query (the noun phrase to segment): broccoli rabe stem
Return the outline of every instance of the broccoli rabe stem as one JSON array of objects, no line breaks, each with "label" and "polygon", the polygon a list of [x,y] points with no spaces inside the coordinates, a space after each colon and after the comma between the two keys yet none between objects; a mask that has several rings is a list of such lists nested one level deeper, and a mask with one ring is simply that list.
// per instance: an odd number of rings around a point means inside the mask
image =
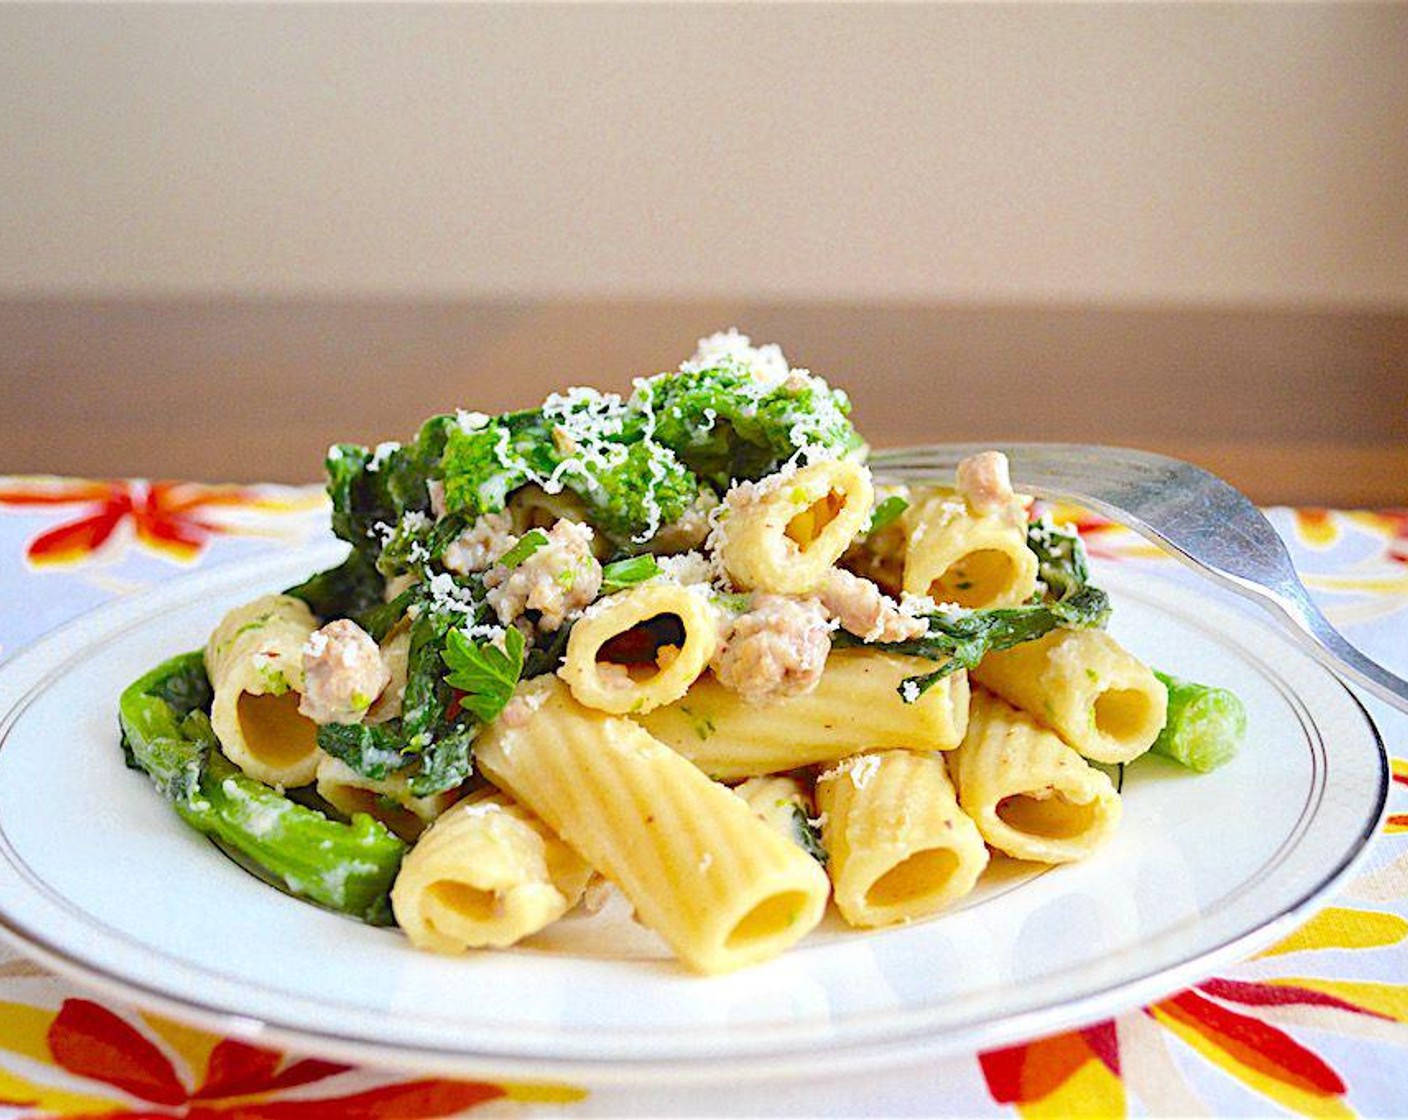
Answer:
[{"label": "broccoli rabe stem", "polygon": [[1168,690],[1168,711],[1166,723],[1149,753],[1166,756],[1198,772],[1207,772],[1228,762],[1236,753],[1246,732],[1247,718],[1244,706],[1235,694],[1225,689],[1191,682],[1154,670],[1155,674]]},{"label": "broccoli rabe stem", "polygon": [[350,824],[339,823],[242,774],[220,753],[206,710],[210,693],[200,652],[173,657],[126,688],[119,701],[120,724],[129,763],[146,772],[187,824],[222,843],[260,873],[293,894],[373,924],[391,924],[389,894],[406,846],[380,822],[365,814],[355,814]]}]

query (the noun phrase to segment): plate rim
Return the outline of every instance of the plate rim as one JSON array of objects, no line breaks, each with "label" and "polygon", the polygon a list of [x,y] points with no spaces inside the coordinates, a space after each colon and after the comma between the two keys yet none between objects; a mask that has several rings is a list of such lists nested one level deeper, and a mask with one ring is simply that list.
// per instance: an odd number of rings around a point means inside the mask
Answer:
[{"label": "plate rim", "polygon": [[[8,899],[0,895],[0,936],[56,973],[122,1001],[164,1012],[228,1036],[365,1063],[388,1064],[404,1069],[475,1076],[565,1077],[600,1084],[639,1084],[665,1079],[699,1082],[718,1079],[722,1059],[730,1078],[794,1077],[828,1062],[858,1069],[890,1065],[921,1056],[979,1050],[1068,1029],[1172,992],[1271,942],[1343,881],[1364,857],[1383,823],[1390,785],[1389,763],[1381,732],[1361,698],[1330,670],[1306,657],[1305,664],[1342,689],[1361,718],[1378,753],[1376,804],[1363,829],[1330,870],[1275,916],[1194,955],[1134,980],[1114,981],[1069,1000],[974,1021],[934,1033],[932,1026],[912,1022],[874,1037],[828,1041],[811,1049],[802,1037],[778,1048],[743,1054],[630,1058],[618,1055],[590,1058],[497,1053],[419,1045],[406,1041],[372,1041],[266,1015],[257,1017],[166,993],[141,980],[107,971],[102,965],[77,958],[23,929],[12,915]],[[259,556],[217,564],[84,612],[0,662],[0,741],[48,684],[91,651],[98,638],[112,639],[151,622],[151,606],[170,599],[185,601],[205,585],[234,583],[280,565],[277,559]],[[337,552],[330,543],[304,545],[295,551],[300,561],[335,560]],[[1158,580],[1156,572],[1123,572]],[[1201,590],[1170,584],[1195,595]]]}]

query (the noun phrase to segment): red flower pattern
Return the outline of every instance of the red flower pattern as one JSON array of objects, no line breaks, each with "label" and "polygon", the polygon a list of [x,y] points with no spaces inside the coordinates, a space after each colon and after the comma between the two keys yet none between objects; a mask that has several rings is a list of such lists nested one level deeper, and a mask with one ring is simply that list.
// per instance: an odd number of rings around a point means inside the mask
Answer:
[{"label": "red flower pattern", "polygon": [[454,1115],[479,1104],[509,1095],[505,1088],[494,1083],[429,1078],[393,1083],[344,1095],[271,1099],[275,1095],[316,1083],[349,1070],[346,1065],[314,1059],[286,1062],[284,1054],[231,1039],[220,1040],[209,1053],[203,1078],[193,1089],[186,1085],[163,1050],[124,1019],[93,1001],[69,998],[54,1018],[46,1037],[55,1064],[84,1080],[106,1084],[141,1103],[135,1107],[117,1103],[110,1110],[72,1114],[82,1120],[131,1120],[179,1117],[185,1120],[407,1120],[423,1120]]}]

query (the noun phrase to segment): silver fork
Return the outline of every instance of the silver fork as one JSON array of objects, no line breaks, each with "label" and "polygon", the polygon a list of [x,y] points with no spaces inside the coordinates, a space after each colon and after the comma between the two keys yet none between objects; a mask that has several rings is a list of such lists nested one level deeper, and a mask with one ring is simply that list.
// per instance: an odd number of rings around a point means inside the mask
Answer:
[{"label": "silver fork", "polygon": [[[1040,497],[1068,499],[1130,527],[1218,583],[1263,606],[1320,662],[1402,711],[1408,712],[1408,682],[1384,669],[1347,642],[1314,604],[1296,573],[1282,539],[1247,497],[1212,473],[1180,460],[1134,449],[1054,443],[996,445],[1008,455],[1015,487]],[[960,459],[995,446],[991,444],[943,444],[872,452],[869,462],[878,479],[914,483],[952,483],[952,473]]]}]

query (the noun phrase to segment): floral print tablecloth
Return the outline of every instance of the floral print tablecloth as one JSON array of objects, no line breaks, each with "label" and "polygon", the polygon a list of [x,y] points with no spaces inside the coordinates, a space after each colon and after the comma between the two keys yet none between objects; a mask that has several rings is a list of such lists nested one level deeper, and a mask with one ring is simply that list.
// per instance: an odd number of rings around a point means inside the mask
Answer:
[{"label": "floral print tablecloth", "polygon": [[[1369,700],[1394,762],[1389,816],[1360,873],[1300,930],[1255,958],[1159,1003],[1071,1032],[994,1051],[864,1074],[785,1084],[721,1084],[678,1092],[562,1084],[436,1079],[347,1066],[311,1056],[284,1054],[208,1034],[83,990],[0,947],[0,1116],[258,1118],[304,1120],[317,1117],[414,1118],[466,1115],[587,1116],[630,1114],[793,1115],[1402,1115],[1408,1112],[1408,720]],[[317,489],[0,477],[0,660],[83,611],[194,569],[322,538],[328,533],[326,506]],[[1332,619],[1367,653],[1401,673],[1408,672],[1408,510],[1369,512],[1270,510],[1309,585]],[[1088,518],[1081,524],[1091,551],[1180,580],[1197,579],[1122,528]]]}]

